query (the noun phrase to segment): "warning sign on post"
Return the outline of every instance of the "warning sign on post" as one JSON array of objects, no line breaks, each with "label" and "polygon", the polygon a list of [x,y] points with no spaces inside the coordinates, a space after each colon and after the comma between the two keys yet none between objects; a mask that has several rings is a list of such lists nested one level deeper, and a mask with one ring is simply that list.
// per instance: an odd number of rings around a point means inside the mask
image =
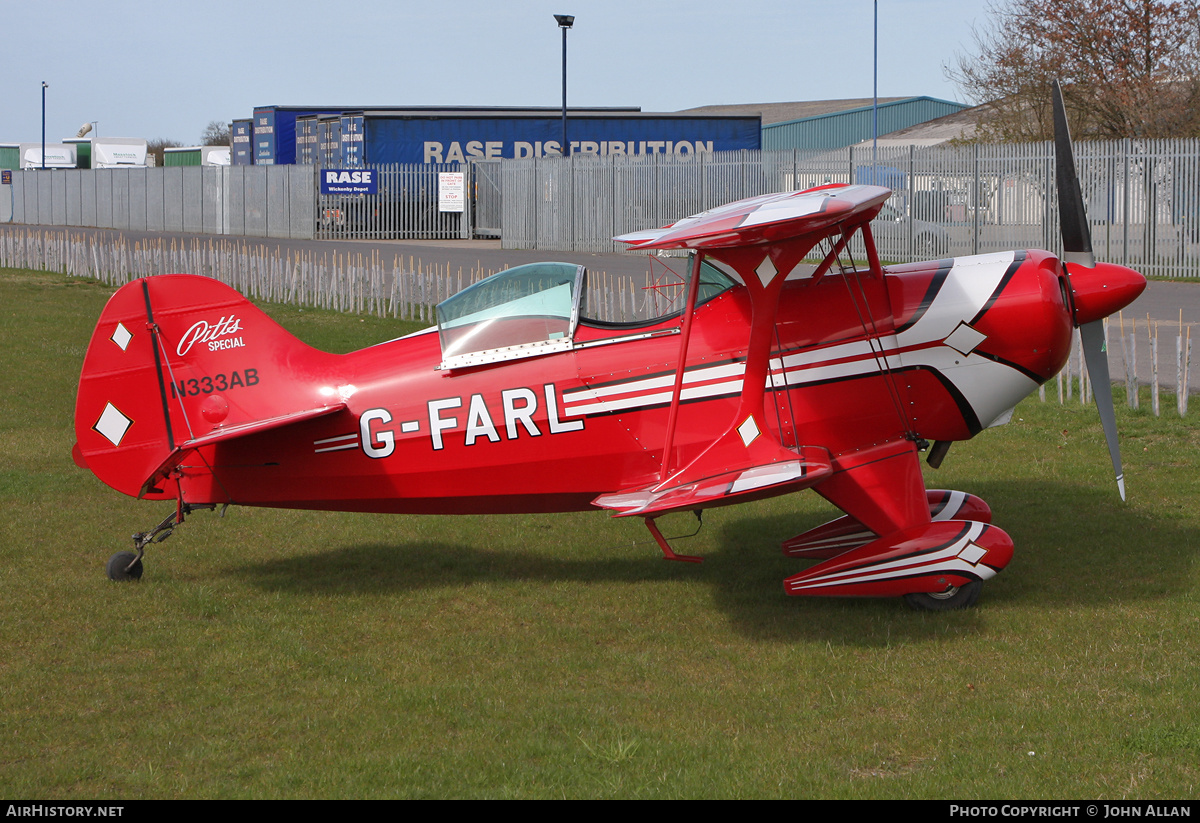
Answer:
[{"label": "warning sign on post", "polygon": [[460,172],[439,172],[438,177],[438,194],[439,212],[463,212],[465,196],[464,173]]}]

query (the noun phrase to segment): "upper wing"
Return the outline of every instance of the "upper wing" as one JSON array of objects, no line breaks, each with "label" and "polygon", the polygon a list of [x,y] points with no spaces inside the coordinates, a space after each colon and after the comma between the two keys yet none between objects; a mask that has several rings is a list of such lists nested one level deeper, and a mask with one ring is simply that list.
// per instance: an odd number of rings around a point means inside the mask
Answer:
[{"label": "upper wing", "polygon": [[865,185],[831,184],[803,191],[768,194],[730,203],[683,219],[666,227],[635,232],[613,238],[639,249],[657,249],[680,248],[713,249],[778,242],[794,237],[827,231],[861,214],[866,220],[873,216],[892,192],[884,187]]}]

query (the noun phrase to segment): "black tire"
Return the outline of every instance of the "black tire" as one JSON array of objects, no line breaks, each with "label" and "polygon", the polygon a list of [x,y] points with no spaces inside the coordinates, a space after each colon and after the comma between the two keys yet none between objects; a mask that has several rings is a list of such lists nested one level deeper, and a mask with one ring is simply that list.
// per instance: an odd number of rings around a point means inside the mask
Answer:
[{"label": "black tire", "polygon": [[123,551],[115,554],[107,561],[106,570],[109,579],[115,581],[127,581],[140,580],[143,573],[143,563],[134,552]]},{"label": "black tire", "polygon": [[905,599],[909,606],[917,610],[940,612],[964,609],[973,606],[978,600],[982,587],[982,581],[976,580],[959,587],[952,587],[941,593],[916,593],[905,595]]}]

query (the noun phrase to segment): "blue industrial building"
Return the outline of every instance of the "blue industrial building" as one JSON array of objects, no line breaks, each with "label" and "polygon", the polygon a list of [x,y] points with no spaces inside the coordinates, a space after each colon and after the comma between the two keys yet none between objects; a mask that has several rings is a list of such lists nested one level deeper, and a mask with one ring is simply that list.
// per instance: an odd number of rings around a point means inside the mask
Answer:
[{"label": "blue industrial building", "polygon": [[[239,147],[253,146],[250,152],[233,151],[234,164],[309,164],[354,167],[364,164],[414,163],[421,164],[466,162],[472,160],[550,156],[561,155],[563,124],[560,108],[407,107],[265,106],[255,108],[252,121],[234,121],[232,134]],[[636,108],[568,108],[567,137],[572,155],[683,155],[761,148],[761,117],[750,114],[645,113]]]},{"label": "blue industrial building", "polygon": [[[449,163],[488,159],[552,156],[561,153],[562,127],[560,108],[469,107],[358,107],[332,105],[324,106],[256,106],[252,118],[233,121],[233,164],[311,164],[344,167],[391,163]],[[738,150],[830,150],[871,139],[877,114],[879,137],[968,109],[964,104],[924,96],[881,98],[876,111],[870,98],[798,102],[707,106],[671,113],[646,113],[635,107],[568,109],[568,140],[573,154],[611,155],[682,154]]]}]

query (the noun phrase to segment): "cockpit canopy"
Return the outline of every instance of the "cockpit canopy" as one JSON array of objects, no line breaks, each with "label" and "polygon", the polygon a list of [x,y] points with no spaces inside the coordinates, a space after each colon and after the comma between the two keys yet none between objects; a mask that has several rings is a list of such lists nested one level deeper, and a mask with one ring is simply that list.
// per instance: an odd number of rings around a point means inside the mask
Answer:
[{"label": "cockpit canopy", "polygon": [[[602,318],[606,297],[600,278],[592,278],[582,266],[566,263],[534,263],[499,272],[465,289],[437,306],[438,328],[442,352],[442,368],[462,368],[570,350],[573,346],[578,325],[621,330],[656,324],[682,311],[686,279],[675,276],[675,282],[664,285],[677,294],[662,300],[663,283],[656,286],[653,300],[643,299],[632,321],[615,322]],[[706,260],[702,262],[697,306],[733,286],[735,281]],[[680,269],[690,272],[690,264]]]}]

